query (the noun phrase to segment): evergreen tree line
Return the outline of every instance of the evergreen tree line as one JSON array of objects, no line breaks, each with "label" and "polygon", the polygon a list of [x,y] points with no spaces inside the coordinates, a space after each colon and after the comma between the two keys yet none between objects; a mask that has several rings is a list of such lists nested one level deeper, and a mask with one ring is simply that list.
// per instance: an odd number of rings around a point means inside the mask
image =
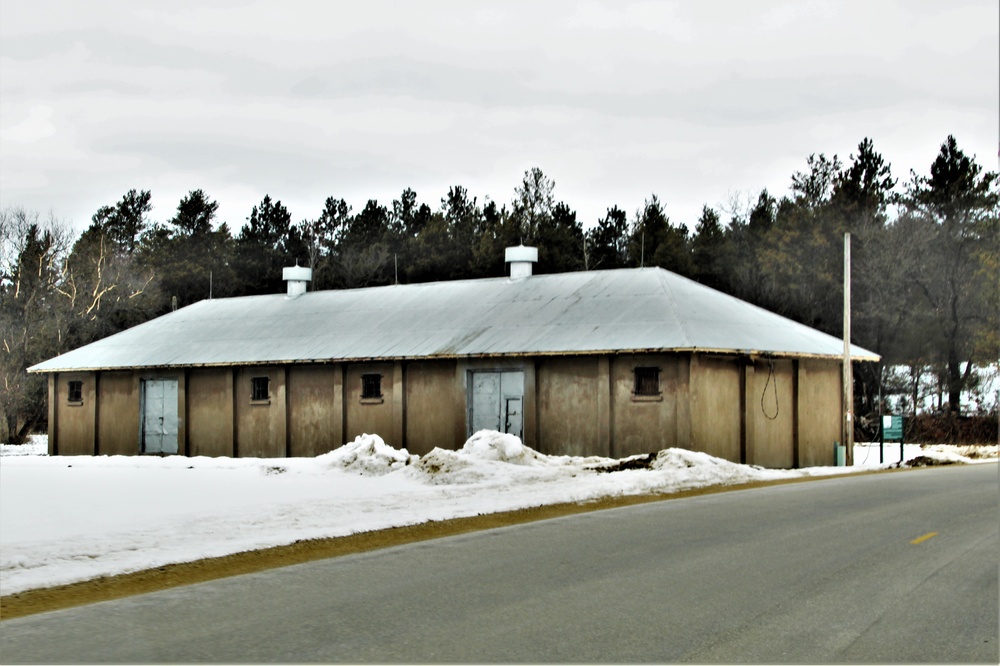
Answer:
[{"label": "evergreen tree line", "polygon": [[64,225],[17,206],[0,209],[0,329],[3,339],[0,362],[0,441],[17,442],[46,424],[46,379],[24,372],[28,366],[204,298],[283,292],[281,268],[297,264],[313,268],[312,290],[504,276],[504,248],[521,243],[539,248],[536,274],[657,265],[839,337],[842,333],[843,233],[852,233],[853,341],[884,356],[882,364],[858,364],[855,411],[862,417],[876,415],[879,385],[888,364],[909,366],[910,381],[887,388],[916,402],[918,381],[930,372],[938,378],[947,412],[959,414],[961,391],[970,388],[976,366],[995,362],[1000,354],[1000,235],[998,231],[998,175],[985,171],[948,136],[926,175],[912,174],[902,185],[868,138],[846,162],[820,154],[808,157],[805,170],[792,174],[790,195],[777,199],[765,190],[743,201],[736,197],[721,211],[705,205],[693,231],[669,218],[655,193],[630,215],[615,205],[586,231],[570,205],[555,198],[553,181],[537,168],[527,171],[508,205],[475,198],[462,186],[453,186],[434,208],[409,188],[387,206],[371,199],[357,212],[342,198],[329,197],[317,216],[296,222],[282,202],[266,195],[237,232],[216,219],[219,204],[200,188],[183,197],[170,220],[152,222],[152,193],[131,189],[117,203],[99,208],[85,231],[75,240]]}]

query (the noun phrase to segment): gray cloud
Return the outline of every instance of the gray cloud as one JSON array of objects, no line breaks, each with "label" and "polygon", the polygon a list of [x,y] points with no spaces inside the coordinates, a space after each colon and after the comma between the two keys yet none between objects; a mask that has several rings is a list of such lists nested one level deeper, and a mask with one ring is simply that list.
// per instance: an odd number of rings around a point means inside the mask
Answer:
[{"label": "gray cloud", "polygon": [[507,202],[524,169],[538,165],[557,181],[557,193],[590,224],[614,204],[631,211],[654,191],[666,202],[672,218],[693,224],[703,204],[717,205],[733,191],[766,188],[779,195],[811,152],[848,154],[868,135],[899,175],[927,169],[944,137],[954,132],[965,150],[991,162],[997,146],[999,8],[989,0],[952,3],[865,2],[651,3],[574,2],[481,4],[463,3],[222,3],[218,2],[56,3],[41,0],[5,7],[0,32],[0,99],[3,103],[0,173],[3,202],[22,203],[81,221],[131,187],[153,188],[156,204],[167,209],[190,188],[215,191],[230,222],[239,222],[266,192],[295,205],[296,218],[314,214],[326,196],[343,196],[358,208],[371,196],[386,203],[410,186],[434,206],[450,185],[463,184],[475,195]]}]

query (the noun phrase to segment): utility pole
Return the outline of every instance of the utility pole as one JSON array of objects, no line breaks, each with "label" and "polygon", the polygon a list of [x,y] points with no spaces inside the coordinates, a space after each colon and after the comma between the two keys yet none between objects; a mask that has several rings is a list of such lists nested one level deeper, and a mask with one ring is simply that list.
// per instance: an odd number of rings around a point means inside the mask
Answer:
[{"label": "utility pole", "polygon": [[843,432],[843,440],[845,447],[845,462],[848,467],[853,465],[854,430],[853,405],[853,372],[850,347],[851,329],[851,256],[850,233],[845,231],[844,242],[844,292],[843,321],[843,403],[844,409]]}]

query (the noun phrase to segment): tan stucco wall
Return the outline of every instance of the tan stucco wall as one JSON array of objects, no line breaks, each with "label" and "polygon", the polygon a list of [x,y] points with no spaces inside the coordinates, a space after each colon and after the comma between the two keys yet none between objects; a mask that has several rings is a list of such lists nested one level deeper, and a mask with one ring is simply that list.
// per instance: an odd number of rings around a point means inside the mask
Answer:
[{"label": "tan stucco wall", "polygon": [[538,385],[538,395],[539,451],[546,454],[583,456],[592,455],[608,455],[606,437],[603,451],[599,444],[598,378],[599,361],[597,357],[569,358],[555,358],[541,359],[536,365],[536,374]]},{"label": "tan stucco wall", "polygon": [[[236,410],[237,453],[242,457],[284,457],[286,453],[286,411],[285,368],[270,366],[240,368],[237,372],[234,390]],[[268,376],[270,397],[267,402],[251,402],[251,378]]]},{"label": "tan stucco wall", "polygon": [[[57,377],[54,389],[56,420],[56,452],[60,455],[94,455],[95,451],[96,410],[97,404],[95,386],[96,380],[93,373],[60,373]],[[82,402],[78,404],[70,404],[67,400],[69,381],[82,381]],[[54,446],[50,442],[50,449]]]},{"label": "tan stucco wall", "polygon": [[799,385],[798,418],[800,454],[799,466],[835,465],[834,443],[841,439],[841,422],[842,384],[841,365],[838,361],[802,360],[799,364]]},{"label": "tan stucco wall", "polygon": [[97,405],[98,415],[98,455],[133,455],[139,452],[140,407],[138,378],[134,372],[104,372],[99,375],[98,389],[99,397]]},{"label": "tan stucco wall", "polygon": [[741,456],[740,368],[738,359],[703,355],[692,356],[690,385],[691,395],[691,449],[734,461],[739,461]]},{"label": "tan stucco wall", "polygon": [[341,365],[318,365],[314,366],[293,366],[289,368],[288,399],[290,438],[290,455],[311,457],[329,452],[343,444],[343,370]]},{"label": "tan stucco wall", "polygon": [[[394,405],[394,363],[372,363],[370,364],[352,364],[347,366],[344,387],[346,422],[345,441],[350,442],[362,434],[377,434],[389,445],[399,448],[403,446],[401,433],[394,437],[393,409]],[[382,374],[381,386],[383,397],[379,400],[362,401],[362,374]]]},{"label": "tan stucco wall", "polygon": [[793,388],[793,361],[775,358],[770,365],[767,359],[757,359],[752,366],[752,390],[748,391],[746,408],[748,437],[752,437],[752,446],[748,445],[747,463],[772,468],[790,468],[794,466],[794,432],[795,402]]},{"label": "tan stucco wall", "polygon": [[410,453],[422,455],[437,447],[451,449],[459,448],[465,442],[465,396],[462,390],[463,382],[456,377],[457,365],[455,361],[421,361],[408,363],[405,369],[406,399],[406,448]]},{"label": "tan stucco wall", "polygon": [[187,384],[187,415],[188,445],[190,456],[232,456],[234,452],[233,431],[234,422],[233,413],[233,370],[229,368],[206,368],[204,369],[193,369],[188,373]]},{"label": "tan stucco wall", "polygon": [[[435,447],[460,448],[467,436],[468,371],[473,370],[520,370],[524,372],[524,442],[546,454],[627,456],[680,445],[738,462],[745,448],[746,462],[772,468],[832,464],[832,443],[840,438],[840,365],[836,360],[775,360],[770,380],[768,361],[701,354],[482,359],[227,368],[200,368],[169,372],[62,373],[50,377],[50,451],[65,455],[133,454],[138,452],[140,417],[140,380],[147,376],[178,378],[179,453],[192,455],[281,457],[286,455],[315,456],[333,449],[363,433],[377,433],[391,445],[422,455]],[[636,366],[659,366],[661,395],[653,399],[632,395]],[[361,401],[361,375],[371,372],[382,374],[382,401]],[[271,396],[268,404],[250,404],[251,377],[268,376]],[[68,381],[83,381],[83,404],[67,405]]]},{"label": "tan stucco wall", "polygon": [[[612,383],[612,453],[615,458],[653,452],[674,446],[688,446],[691,439],[690,415],[688,393],[689,363],[690,357],[686,355],[622,355],[614,358],[611,363]],[[633,396],[634,382],[634,371],[637,366],[651,366],[660,368],[660,381],[661,395],[658,399],[642,396]]]}]

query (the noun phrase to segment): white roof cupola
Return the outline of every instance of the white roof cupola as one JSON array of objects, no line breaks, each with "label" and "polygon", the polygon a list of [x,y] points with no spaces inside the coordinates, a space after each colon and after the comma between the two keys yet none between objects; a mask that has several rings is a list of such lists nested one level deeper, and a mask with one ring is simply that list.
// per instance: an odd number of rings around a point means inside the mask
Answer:
[{"label": "white roof cupola", "polygon": [[296,266],[283,268],[283,279],[287,284],[287,289],[286,298],[297,298],[306,292],[308,282],[312,281],[312,269],[307,267],[299,267],[296,263]]},{"label": "white roof cupola", "polygon": [[538,248],[520,245],[519,246],[507,247],[505,250],[505,261],[510,263],[510,279],[516,279],[530,277],[532,274],[532,264],[538,262]]}]

